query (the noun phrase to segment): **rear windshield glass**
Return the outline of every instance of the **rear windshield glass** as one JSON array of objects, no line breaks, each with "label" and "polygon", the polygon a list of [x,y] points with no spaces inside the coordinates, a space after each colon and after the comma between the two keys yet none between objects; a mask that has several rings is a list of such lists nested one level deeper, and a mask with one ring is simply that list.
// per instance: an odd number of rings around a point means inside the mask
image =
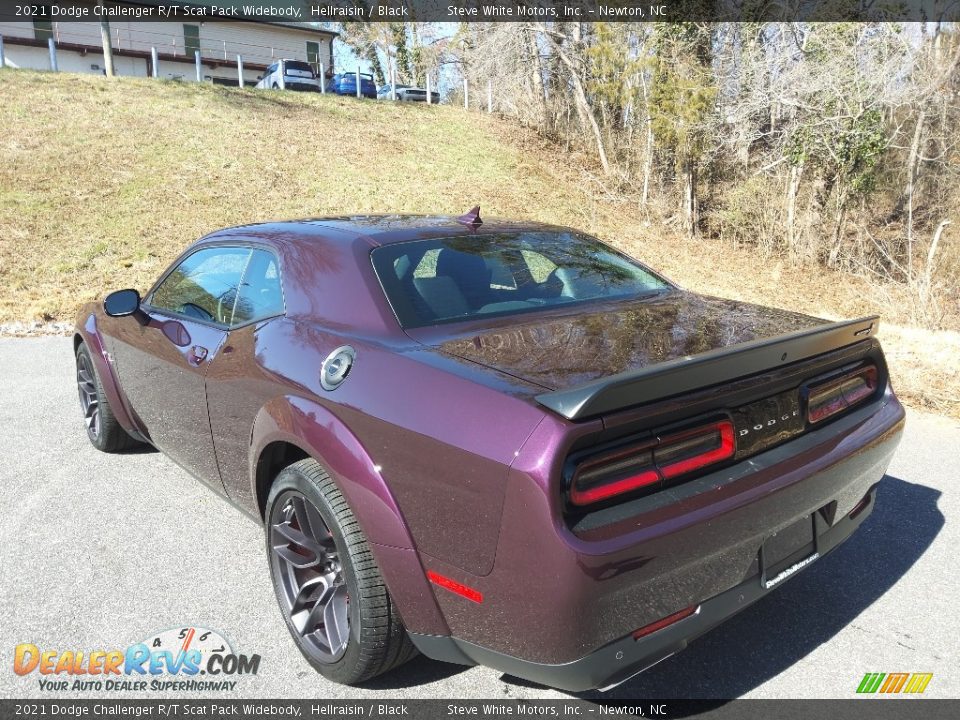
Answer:
[{"label": "rear windshield glass", "polygon": [[299,71],[308,72],[313,76],[313,70],[312,66],[304,62],[296,61],[286,61],[285,66],[287,71]]},{"label": "rear windshield glass", "polygon": [[592,238],[574,233],[554,232],[523,232],[413,241],[381,246],[372,251],[373,264],[389,301],[402,325],[411,328],[474,319],[486,316],[524,313],[562,305],[568,306],[610,298],[635,298],[659,293],[669,288],[669,284],[641,265]]}]

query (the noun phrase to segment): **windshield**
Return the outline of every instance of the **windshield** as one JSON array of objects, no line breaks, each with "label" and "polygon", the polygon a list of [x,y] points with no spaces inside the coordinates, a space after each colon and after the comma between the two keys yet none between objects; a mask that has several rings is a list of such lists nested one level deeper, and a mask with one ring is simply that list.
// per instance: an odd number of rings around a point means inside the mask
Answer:
[{"label": "windshield", "polygon": [[669,284],[651,271],[593,238],[569,232],[521,232],[414,241],[381,246],[372,251],[373,266],[395,313],[404,329],[475,319],[486,316],[515,314],[612,298],[632,298],[656,294],[670,288]]}]

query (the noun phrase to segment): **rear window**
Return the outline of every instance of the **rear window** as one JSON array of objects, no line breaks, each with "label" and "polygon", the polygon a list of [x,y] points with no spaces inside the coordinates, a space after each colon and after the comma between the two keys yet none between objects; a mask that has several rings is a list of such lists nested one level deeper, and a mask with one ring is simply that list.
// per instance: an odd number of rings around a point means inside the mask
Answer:
[{"label": "rear window", "polygon": [[298,61],[286,61],[285,66],[287,71],[298,71],[309,72],[312,76],[314,73],[312,66],[307,63]]},{"label": "rear window", "polygon": [[474,319],[487,316],[526,313],[558,306],[568,306],[614,298],[634,298],[657,294],[669,288],[669,284],[646,268],[595,239],[580,234],[560,232],[523,232],[412,241],[382,246],[372,251],[373,265],[393,309],[403,327],[412,328]]}]

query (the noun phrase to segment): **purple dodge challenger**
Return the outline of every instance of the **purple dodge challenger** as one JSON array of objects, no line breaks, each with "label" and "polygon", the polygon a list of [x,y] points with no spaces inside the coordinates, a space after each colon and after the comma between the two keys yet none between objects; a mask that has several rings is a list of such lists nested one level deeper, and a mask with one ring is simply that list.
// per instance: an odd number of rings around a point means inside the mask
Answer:
[{"label": "purple dodge challenger", "polygon": [[269,569],[284,620],[300,651],[319,672],[338,683],[358,683],[396,667],[416,653],[452,663],[485,665],[512,675],[571,691],[611,687],[682,649],[693,639],[747,606],[848,538],[872,511],[879,483],[901,436],[905,412],[891,389],[874,317],[834,324],[808,316],[685,292],[640,263],[576,230],[527,222],[481,221],[477,208],[463,217],[361,216],[250,225],[217,231],[190,246],[143,296],[123,289],[80,311],[74,339],[80,400],[90,441],[102,451],[120,451],[144,442],[155,447],[264,526]]}]

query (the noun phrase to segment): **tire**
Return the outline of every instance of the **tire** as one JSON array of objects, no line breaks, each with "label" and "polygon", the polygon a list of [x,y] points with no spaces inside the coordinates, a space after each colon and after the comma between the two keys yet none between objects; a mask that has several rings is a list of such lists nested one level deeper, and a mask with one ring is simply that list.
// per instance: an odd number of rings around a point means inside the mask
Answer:
[{"label": "tire", "polygon": [[289,466],[278,475],[271,489],[266,508],[266,547],[272,583],[285,622],[298,648],[311,665],[330,681],[350,685],[360,683],[402,665],[416,654],[355,515],[332,479],[315,460],[306,459]]},{"label": "tire", "polygon": [[77,380],[79,396],[88,438],[93,446],[103,452],[112,453],[131,449],[141,444],[127,433],[118,422],[104,393],[101,380],[85,343],[81,343],[76,352]]}]

